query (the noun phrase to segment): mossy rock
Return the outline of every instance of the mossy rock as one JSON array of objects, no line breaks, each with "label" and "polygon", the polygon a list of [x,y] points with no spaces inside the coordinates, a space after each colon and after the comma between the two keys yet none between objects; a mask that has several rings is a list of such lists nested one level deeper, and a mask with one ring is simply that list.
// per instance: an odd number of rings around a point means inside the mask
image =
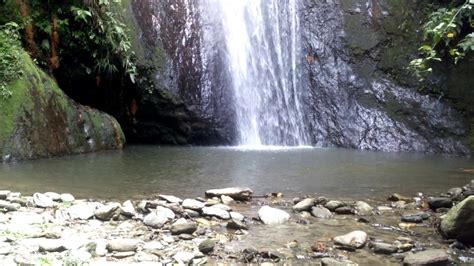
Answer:
[{"label": "mossy rock", "polygon": [[442,220],[440,228],[444,235],[448,238],[453,239],[457,239],[468,244],[474,244],[474,196],[470,196],[464,200],[451,209]]},{"label": "mossy rock", "polygon": [[88,107],[82,106],[74,102],[61,91],[54,80],[36,66],[28,55],[24,51],[23,56],[24,61],[21,78],[11,83],[6,88],[12,92],[12,97],[0,100],[0,120],[3,124],[0,128],[0,161],[6,161],[30,159],[88,152],[111,149],[120,149],[126,140],[118,123],[113,117]]}]

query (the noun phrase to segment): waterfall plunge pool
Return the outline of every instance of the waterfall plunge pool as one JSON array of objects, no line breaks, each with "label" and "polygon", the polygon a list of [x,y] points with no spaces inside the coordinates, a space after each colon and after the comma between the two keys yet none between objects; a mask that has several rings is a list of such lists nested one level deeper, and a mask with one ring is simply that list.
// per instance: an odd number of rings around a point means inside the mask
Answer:
[{"label": "waterfall plunge pool", "polygon": [[47,191],[68,192],[80,197],[124,200],[146,198],[160,193],[176,195],[182,197],[203,196],[206,189],[234,186],[247,186],[254,189],[256,196],[274,192],[282,192],[289,197],[298,195],[315,193],[329,197],[352,199],[382,199],[394,192],[411,195],[417,192],[432,193],[443,192],[454,186],[462,186],[474,178],[474,174],[462,169],[474,168],[474,160],[470,158],[449,157],[438,155],[375,152],[330,148],[291,148],[277,147],[266,149],[247,147],[179,147],[137,146],[131,145],[123,150],[54,158],[0,165],[0,180],[1,188],[28,194]]}]

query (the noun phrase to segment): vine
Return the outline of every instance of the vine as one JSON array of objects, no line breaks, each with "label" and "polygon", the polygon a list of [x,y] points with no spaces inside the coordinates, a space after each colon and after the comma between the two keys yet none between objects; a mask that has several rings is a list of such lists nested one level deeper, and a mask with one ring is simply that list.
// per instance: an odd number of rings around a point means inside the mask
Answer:
[{"label": "vine", "polygon": [[421,56],[411,61],[409,66],[420,80],[424,80],[426,76],[432,73],[432,69],[431,64],[435,61],[442,61],[442,56],[447,55],[453,59],[456,64],[470,52],[474,51],[474,34],[472,31],[474,27],[474,0],[466,0],[463,4],[440,8],[430,14],[428,22],[423,27],[425,45],[424,43],[419,49]]}]

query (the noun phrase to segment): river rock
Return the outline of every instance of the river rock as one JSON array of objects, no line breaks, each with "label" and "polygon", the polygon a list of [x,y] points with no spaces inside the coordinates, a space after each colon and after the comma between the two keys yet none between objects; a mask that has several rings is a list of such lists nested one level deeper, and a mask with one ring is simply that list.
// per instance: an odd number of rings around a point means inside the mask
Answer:
[{"label": "river rock", "polygon": [[159,212],[153,211],[146,215],[143,221],[144,224],[153,228],[161,228],[169,220],[168,215],[164,212]]},{"label": "river rock", "polygon": [[15,203],[11,203],[7,201],[1,200],[0,201],[0,209],[4,209],[8,211],[18,211],[21,206],[19,204]]},{"label": "river rock", "polygon": [[67,211],[71,219],[79,219],[86,220],[91,218],[94,216],[95,210],[103,206],[102,204],[98,203],[87,203],[83,202],[85,203],[80,203],[67,208]]},{"label": "river rock", "polygon": [[359,215],[366,215],[371,214],[374,208],[367,203],[363,201],[357,201],[355,205],[355,209]]},{"label": "river rock", "polygon": [[199,212],[189,209],[185,209],[184,212],[184,214],[192,218],[196,218],[200,216]]},{"label": "river rock", "polygon": [[235,201],[234,199],[228,196],[224,195],[222,195],[221,198],[222,203],[226,205],[230,205],[234,203]]},{"label": "river rock", "polygon": [[334,211],[336,209],[341,207],[346,206],[346,204],[342,202],[333,200],[332,200],[328,202],[323,206],[326,208],[330,210],[330,211]]},{"label": "river rock", "polygon": [[95,209],[94,215],[98,220],[107,221],[108,221],[116,217],[120,214],[121,211],[120,206],[121,208],[120,204],[116,203],[110,203],[106,205],[101,207],[96,210]]},{"label": "river rock", "polygon": [[182,207],[186,209],[190,209],[192,210],[199,211],[203,208],[205,207],[205,203],[192,199],[185,199],[182,203]]},{"label": "river rock", "polygon": [[121,214],[127,217],[132,217],[136,215],[136,211],[134,206],[132,202],[133,201],[128,200],[124,202],[121,207]]},{"label": "river rock", "polygon": [[293,210],[297,211],[298,212],[310,210],[314,205],[316,200],[313,198],[306,198],[299,202],[295,205],[293,206]]},{"label": "river rock", "polygon": [[462,188],[456,187],[454,188],[452,188],[448,190],[447,194],[451,196],[451,197],[455,197],[461,194],[462,194],[463,191]]},{"label": "river rock", "polygon": [[334,240],[335,244],[340,245],[344,247],[360,248],[364,246],[367,241],[368,236],[365,232],[361,231],[354,231],[350,233],[348,233],[348,234],[335,237]]},{"label": "river rock", "polygon": [[453,205],[452,199],[451,198],[439,197],[430,197],[428,200],[428,204],[431,209],[435,210],[439,208],[451,208]]},{"label": "river rock", "polygon": [[456,239],[469,244],[474,244],[474,196],[470,196],[458,204],[449,211],[445,216],[441,223],[440,228],[442,232],[447,238]]},{"label": "river rock", "polygon": [[62,196],[58,193],[54,192],[45,192],[47,193],[43,193],[47,196],[52,200],[55,201],[60,201],[61,197]]},{"label": "river rock", "polygon": [[197,230],[197,226],[195,223],[189,222],[185,222],[187,223],[175,223],[172,225],[170,230],[173,235],[188,234],[192,234]]},{"label": "river rock", "polygon": [[333,214],[327,208],[320,206],[316,206],[311,209],[311,214],[315,217],[321,219],[329,219],[333,217]]},{"label": "river rock", "polygon": [[358,264],[353,262],[349,260],[338,260],[331,258],[325,258],[321,259],[321,265],[324,266],[358,266]]},{"label": "river rock", "polygon": [[201,242],[198,247],[200,252],[205,253],[203,254],[208,254],[212,252],[213,251],[216,244],[216,241],[208,239]]},{"label": "river rock", "polygon": [[399,201],[412,202],[413,200],[413,198],[401,195],[397,193],[395,193],[390,196],[389,196],[387,200],[397,202],[395,201]]},{"label": "river rock", "polygon": [[34,204],[38,207],[45,208],[50,208],[54,206],[55,205],[53,200],[48,196],[44,194],[40,193],[35,193],[33,196],[33,200]]},{"label": "river rock", "polygon": [[385,254],[387,255],[395,253],[398,251],[398,247],[392,244],[385,243],[381,242],[371,242],[370,244],[370,248],[375,252],[373,253],[381,254]]},{"label": "river rock", "polygon": [[237,212],[230,212],[230,215],[233,220],[242,221],[244,221],[245,217],[241,214]]},{"label": "river rock", "polygon": [[209,190],[205,192],[206,197],[210,198],[215,197],[220,197],[223,195],[228,196],[234,199],[235,200],[241,200],[245,201],[250,199],[253,192],[250,188],[236,187],[231,187],[229,188],[219,189],[215,189]]},{"label": "river rock", "polygon": [[354,210],[350,207],[348,206],[345,206],[337,208],[333,211],[337,214],[343,215],[347,215],[354,214]]},{"label": "river rock", "polygon": [[66,193],[64,193],[60,195],[60,198],[61,202],[67,203],[74,202],[75,198],[72,194]]},{"label": "river rock", "polygon": [[230,212],[233,209],[227,205],[221,204],[220,203],[218,204],[213,205],[210,207],[217,208]]},{"label": "river rock", "polygon": [[177,252],[173,257],[173,258],[177,263],[186,265],[190,264],[192,260],[193,260],[195,256],[194,253],[188,252]]},{"label": "river rock", "polygon": [[160,195],[158,196],[161,200],[162,199],[170,203],[173,203],[180,204],[184,201],[182,199],[172,195]]},{"label": "river rock", "polygon": [[236,230],[248,230],[248,226],[242,222],[237,220],[232,220],[228,222],[226,227],[229,229]]},{"label": "river rock", "polygon": [[230,215],[228,211],[219,208],[211,207],[205,207],[203,208],[202,209],[202,214],[206,216],[210,216],[219,218],[220,219],[226,220],[230,219]]},{"label": "river rock", "polygon": [[66,250],[65,246],[63,241],[58,239],[41,239],[39,243],[39,250],[45,252],[61,252],[65,250]]},{"label": "river rock", "polygon": [[170,209],[165,207],[159,206],[157,206],[155,212],[159,215],[163,215],[167,217],[169,221],[175,219],[176,216],[174,212]]},{"label": "river rock", "polygon": [[444,250],[440,249],[435,249],[431,250],[428,250],[417,253],[407,255],[404,259],[403,262],[404,265],[414,265],[418,266],[429,265],[448,265],[449,261],[449,258],[447,254]]},{"label": "river rock", "polygon": [[107,241],[107,246],[106,246],[108,251],[111,252],[115,251],[118,252],[125,252],[136,251],[138,247],[138,245],[140,241],[133,239],[115,239]]},{"label": "river rock", "polygon": [[267,206],[262,206],[258,212],[259,217],[261,221],[265,224],[269,225],[276,224],[281,224],[285,223],[290,219],[290,215],[286,212],[282,210],[274,208]]},{"label": "river rock", "polygon": [[10,197],[9,196],[11,192],[12,191],[5,190],[1,190],[0,193],[0,200],[4,200],[8,198],[6,197]]}]

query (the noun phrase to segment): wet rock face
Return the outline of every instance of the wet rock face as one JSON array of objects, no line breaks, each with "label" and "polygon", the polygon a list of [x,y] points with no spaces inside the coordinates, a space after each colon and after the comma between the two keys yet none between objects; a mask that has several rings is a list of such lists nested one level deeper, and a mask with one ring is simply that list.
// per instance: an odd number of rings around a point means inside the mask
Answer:
[{"label": "wet rock face", "polygon": [[125,141],[121,128],[115,119],[105,113],[77,104],[69,98],[58,88],[57,84],[33,63],[29,57],[25,55],[24,62],[23,77],[10,85],[14,94],[11,98],[4,100],[0,104],[0,121],[2,121],[2,128],[0,132],[0,161],[12,161],[90,152],[111,149],[121,149]]},{"label": "wet rock face", "polygon": [[[459,113],[442,100],[417,92],[416,81],[406,70],[409,61],[415,56],[419,37],[417,31],[422,23],[421,11],[425,2],[376,0],[327,1],[303,0],[300,4],[301,44],[305,57],[300,59],[305,119],[308,123],[313,145],[332,146],[371,150],[466,154],[471,152],[464,143],[469,131]],[[140,33],[140,41],[147,66],[151,66],[150,78],[159,90],[149,94],[142,92],[136,126],[131,130],[134,138],[147,142],[161,142],[173,144],[195,143],[206,144],[215,139],[213,144],[232,143],[236,135],[232,93],[224,53],[222,32],[215,26],[212,41],[203,33],[210,31],[206,27],[216,21],[202,15],[197,1],[172,0],[160,1],[149,0],[142,1],[134,0],[132,6]],[[172,102],[172,98],[178,98],[182,103]],[[168,92],[173,97],[165,97],[163,91]]]},{"label": "wet rock face", "polygon": [[[343,2],[305,0],[301,12],[304,46],[308,58],[306,66],[307,107],[315,144],[326,146],[337,146],[361,149],[391,151],[417,151],[439,153],[470,153],[462,141],[467,132],[459,114],[443,102],[429,96],[418,93],[407,75],[400,72],[408,65],[410,54],[416,47],[416,38],[417,19],[421,19],[411,1],[397,1],[397,5],[389,1],[341,1]],[[400,25],[409,18],[403,16],[403,10],[407,10],[411,16],[407,24],[412,28],[404,29],[413,34],[407,38],[395,25]],[[394,51],[395,46],[407,47],[403,53]]]}]

